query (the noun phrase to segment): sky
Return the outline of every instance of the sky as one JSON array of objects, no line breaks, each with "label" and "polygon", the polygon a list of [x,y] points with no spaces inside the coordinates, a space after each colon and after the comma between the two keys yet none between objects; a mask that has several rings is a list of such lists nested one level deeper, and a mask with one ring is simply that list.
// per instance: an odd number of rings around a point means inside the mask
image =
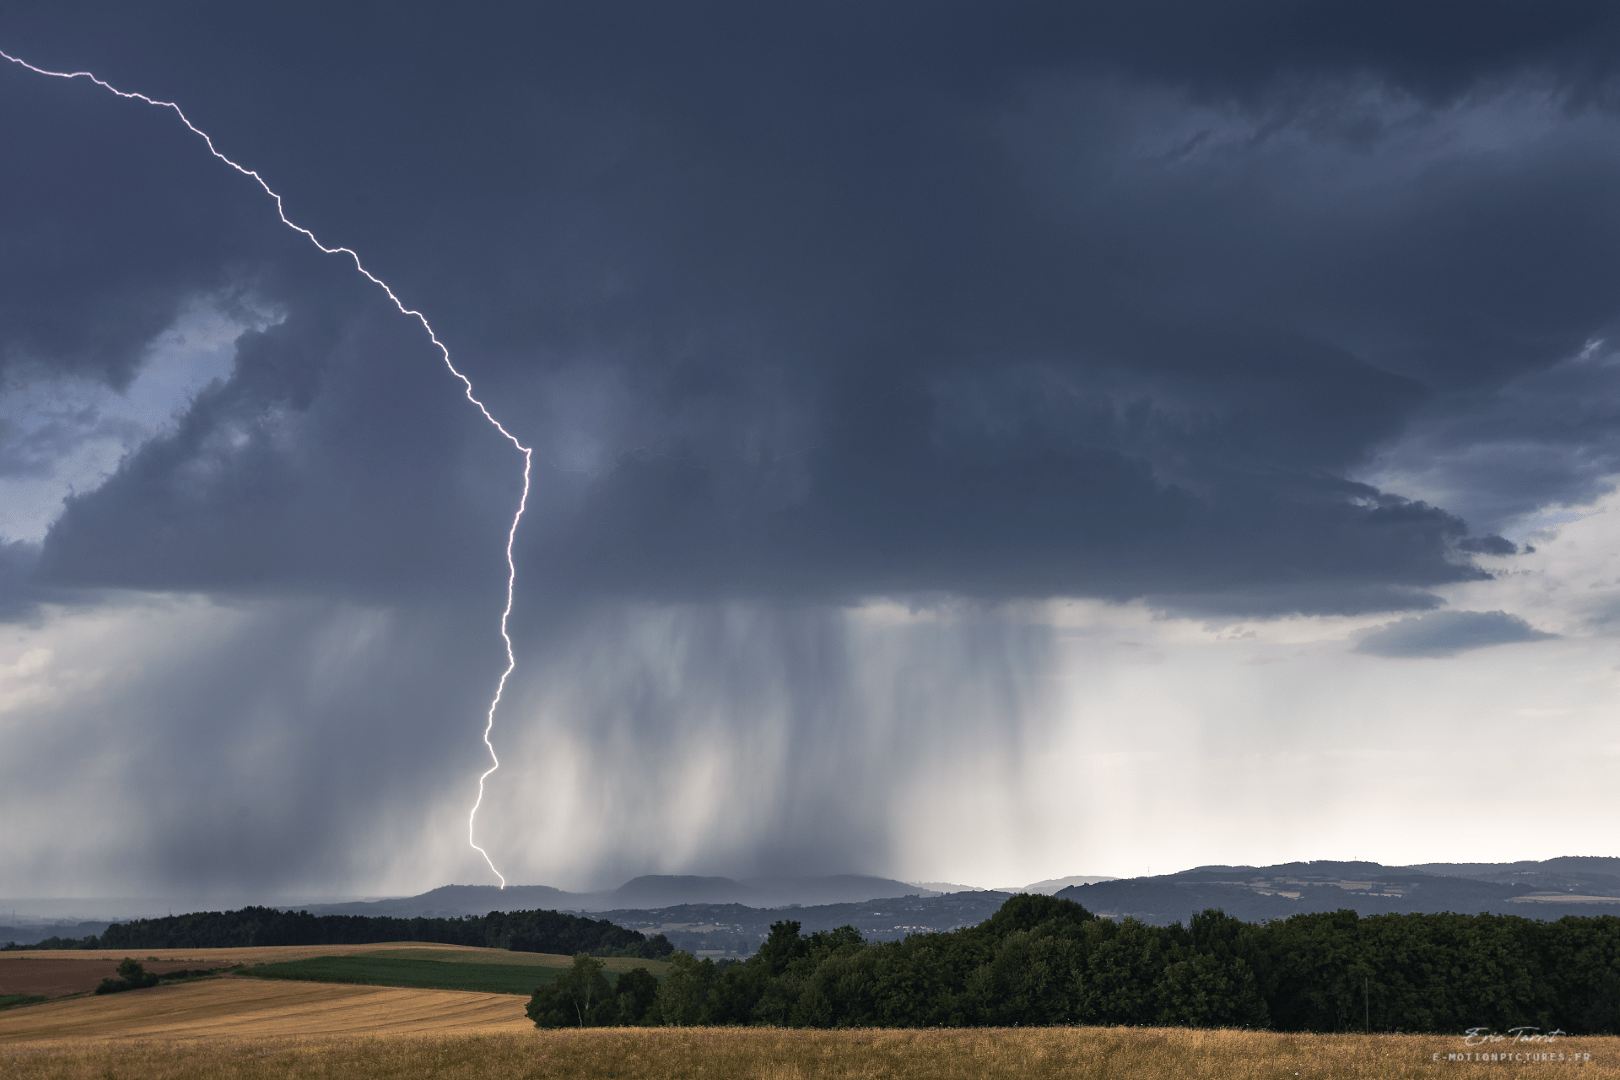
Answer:
[{"label": "sky", "polygon": [[[535,453],[529,502],[514,541],[513,656],[475,836],[508,882],[594,890],[643,873],[860,873],[980,885],[1306,859],[1481,862],[1613,853],[1620,672],[1620,12],[1585,2],[920,2],[145,5],[10,0],[0,12],[0,50],[179,105],[225,156],[261,173],[297,224],[350,249],[430,324],[494,417]],[[488,704],[504,666],[505,541],[523,484],[523,458],[466,399],[426,332],[344,258],[324,255],[168,110],[0,63],[0,897],[186,896],[199,902],[397,894],[497,879],[467,839]]]}]

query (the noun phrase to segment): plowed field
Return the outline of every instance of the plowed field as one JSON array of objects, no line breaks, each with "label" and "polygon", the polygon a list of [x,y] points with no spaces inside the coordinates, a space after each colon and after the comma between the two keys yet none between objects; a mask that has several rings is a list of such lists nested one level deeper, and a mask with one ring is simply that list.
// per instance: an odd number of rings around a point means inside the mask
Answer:
[{"label": "plowed field", "polygon": [[[118,961],[105,959],[49,959],[0,957],[0,995],[15,994],[43,995],[57,997],[94,989],[102,979],[116,976]],[[201,963],[194,961],[143,961],[143,967],[148,971],[163,974],[177,970],[221,966],[219,962]]]},{"label": "plowed field", "polygon": [[18,959],[111,960],[115,963],[129,956],[146,963],[149,956],[165,962],[172,961],[191,967],[262,963],[326,956],[343,956],[382,950],[408,950],[422,954],[449,952],[491,956],[499,958],[518,956],[541,956],[547,954],[515,954],[505,950],[416,942],[386,942],[350,945],[278,946],[231,948],[209,948],[121,950],[19,950],[0,953],[0,965]]}]

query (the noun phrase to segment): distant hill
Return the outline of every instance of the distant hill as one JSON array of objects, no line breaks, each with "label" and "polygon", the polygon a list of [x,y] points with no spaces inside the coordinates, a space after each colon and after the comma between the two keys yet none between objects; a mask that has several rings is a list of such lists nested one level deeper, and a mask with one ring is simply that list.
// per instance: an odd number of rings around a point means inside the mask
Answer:
[{"label": "distant hill", "polygon": [[[1620,858],[1568,856],[1539,862],[1487,863],[1434,863],[1403,867],[1352,861],[1299,862],[1264,867],[1204,866],[1169,875],[1123,879],[1080,877],[1050,879],[1013,889],[979,890],[992,897],[1019,891],[1051,893],[1073,899],[1097,913],[1115,917],[1131,916],[1159,925],[1186,920],[1203,909],[1215,906],[1243,920],[1260,921],[1304,912],[1349,908],[1365,914],[1414,911],[1499,912],[1548,919],[1567,914],[1620,914]],[[739,905],[756,911],[860,903],[881,899],[966,894],[967,887],[938,882],[914,884],[866,875],[734,878],[648,874],[601,893],[573,893],[545,886],[445,886],[417,896],[368,902],[304,905],[311,913],[443,917],[538,909],[587,912],[652,911],[684,905]]]},{"label": "distant hill", "polygon": [[[449,918],[500,911],[551,910],[605,914],[618,924],[651,933],[665,932],[680,949],[733,955],[750,953],[775,920],[799,920],[807,931],[852,923],[871,939],[889,940],[914,932],[973,925],[992,914],[1012,891],[1053,892],[1110,918],[1130,916],[1155,925],[1183,922],[1205,908],[1218,908],[1241,920],[1259,922],[1301,913],[1349,908],[1365,915],[1398,912],[1497,912],[1547,920],[1569,915],[1620,914],[1620,858],[1569,856],[1539,862],[1487,863],[1432,863],[1398,868],[1371,862],[1316,861],[1260,867],[1204,866],[1174,874],[1132,879],[1072,878],[1037,882],[1016,890],[979,890],[942,882],[911,884],[887,878],[858,875],[734,878],[649,874],[602,893],[573,893],[545,886],[446,886],[415,896],[373,901],[296,905],[314,914]],[[0,941],[33,942],[52,935],[79,937],[104,930],[106,922],[64,923],[0,928]]]},{"label": "distant hill", "polygon": [[1495,912],[1548,920],[1567,915],[1620,914],[1620,876],[1616,859],[1562,858],[1539,863],[1485,864],[1429,864],[1419,867],[1392,867],[1370,862],[1315,861],[1260,867],[1207,866],[1169,875],[1102,882],[1063,889],[1055,894],[1075,901],[1096,913],[1115,918],[1129,916],[1157,925],[1187,921],[1194,912],[1216,907],[1241,920],[1257,922],[1303,913],[1348,908],[1364,915],[1400,912]]},{"label": "distant hill", "polygon": [[301,905],[273,905],[279,907],[294,907],[319,915],[355,915],[372,917],[383,916],[402,918],[451,918],[469,915],[483,915],[493,911],[544,910],[585,910],[576,903],[577,895],[546,886],[508,886],[504,890],[494,886],[449,885],[416,896],[381,900]]},{"label": "distant hill", "polygon": [[875,899],[906,896],[930,897],[940,895],[944,891],[922,888],[893,879],[862,875],[834,875],[817,877],[766,877],[745,879],[743,883],[770,898],[769,906],[778,907],[792,905],[813,906],[860,903]]},{"label": "distant hill", "polygon": [[766,895],[730,878],[683,875],[646,875],[631,880],[605,896],[593,897],[590,903],[603,903],[614,909],[635,908],[653,908],[692,903],[748,904],[754,906],[765,906]]},{"label": "distant hill", "polygon": [[1539,862],[1524,861],[1511,863],[1443,863],[1421,864],[1408,868],[1432,874],[1472,878],[1506,884],[1526,884],[1538,893],[1599,894],[1620,898],[1620,858],[1567,856]]},{"label": "distant hill", "polygon": [[1001,887],[995,891],[1010,893],[1026,892],[1051,895],[1069,887],[1117,880],[1119,879],[1107,876],[1086,876],[1077,875],[1061,878],[1044,880],[1019,887]]},{"label": "distant hill", "polygon": [[651,910],[611,910],[596,915],[624,928],[637,930],[650,937],[662,933],[676,948],[702,955],[751,955],[776,921],[797,921],[805,933],[852,925],[869,941],[895,941],[916,933],[945,931],[978,924],[995,913],[1010,894],[991,891],[971,891],[942,895],[918,896],[913,888],[910,895],[857,902],[806,906],[787,909],[761,909],[738,904],[686,904]]},{"label": "distant hill", "polygon": [[76,939],[100,935],[110,923],[106,921],[82,921],[70,923],[46,923],[18,926],[0,925],[0,945],[10,942],[32,944],[49,938]]},{"label": "distant hill", "polygon": [[859,875],[751,878],[741,882],[730,878],[683,875],[645,875],[608,892],[573,893],[546,886],[444,886],[416,896],[369,901],[298,905],[312,913],[402,917],[454,917],[504,911],[545,909],[590,912],[658,909],[684,904],[738,904],[760,909],[856,903],[881,898],[909,895],[930,896],[939,894],[892,879]]},{"label": "distant hill", "polygon": [[814,877],[760,877],[737,881],[729,878],[674,875],[650,875],[636,878],[608,894],[592,897],[589,910],[651,909],[686,904],[742,904],[758,908],[858,903],[873,899],[905,895],[937,895],[893,879],[856,875],[841,875]]}]

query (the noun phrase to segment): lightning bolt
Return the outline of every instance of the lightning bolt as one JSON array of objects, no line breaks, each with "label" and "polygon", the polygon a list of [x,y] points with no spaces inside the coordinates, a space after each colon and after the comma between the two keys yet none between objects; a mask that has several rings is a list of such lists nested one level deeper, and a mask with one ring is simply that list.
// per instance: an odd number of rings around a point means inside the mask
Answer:
[{"label": "lightning bolt", "polygon": [[442,357],[449,372],[463,384],[466,397],[489,423],[523,455],[524,462],[522,492],[508,532],[505,552],[508,570],[506,601],[499,623],[507,660],[488,710],[483,740],[493,764],[479,776],[477,797],[468,817],[468,844],[481,854],[504,888],[506,882],[487,851],[475,841],[476,816],[484,798],[486,779],[500,767],[491,739],[495,715],[516,662],[508,625],[514,602],[516,571],[513,551],[515,538],[529,498],[533,451],[504,427],[474,393],[472,381],[453,364],[449,350],[439,338],[423,313],[405,305],[388,285],[364,266],[357,252],[345,246],[330,247],[320,241],[312,231],[291,221],[285,214],[282,196],[270,187],[258,172],[243,166],[220,152],[209,135],[191,122],[177,103],[154,99],[143,94],[120,90],[88,71],[65,72],[43,69],[0,50],[0,57],[38,75],[64,79],[86,79],[116,96],[171,110],[188,129],[203,140],[212,155],[238,173],[255,181],[274,201],[281,223],[306,237],[321,253],[349,256],[358,272],[381,289],[402,315],[417,319]]}]

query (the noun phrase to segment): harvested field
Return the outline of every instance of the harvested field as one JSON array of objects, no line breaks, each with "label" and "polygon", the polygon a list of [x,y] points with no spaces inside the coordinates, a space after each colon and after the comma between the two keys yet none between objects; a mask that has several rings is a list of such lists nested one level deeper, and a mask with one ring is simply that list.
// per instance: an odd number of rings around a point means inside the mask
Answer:
[{"label": "harvested field", "polygon": [[23,1007],[0,1013],[0,1044],[44,1040],[84,1040],[258,1038],[325,1035],[435,1034],[533,1031],[524,1014],[525,1000],[512,995],[223,978],[96,997],[88,997]]},{"label": "harvested field", "polygon": [[[104,978],[115,977],[119,960],[99,959],[73,959],[69,960],[29,958],[24,959],[0,958],[0,995],[40,995],[56,997],[93,990]],[[159,974],[207,966],[223,966],[218,962],[211,964],[200,964],[194,961],[149,961],[142,959],[145,969]]]},{"label": "harvested field", "polygon": [[807,1032],[772,1029],[608,1029],[439,1037],[403,1035],[362,1038],[278,1039],[226,1038],[197,1041],[87,1042],[78,1040],[0,1045],[0,1073],[23,1080],[85,1080],[127,1076],[153,1080],[323,1078],[432,1078],[436,1080],[490,1080],[554,1078],[573,1080],[847,1080],[881,1077],[897,1080],[1125,1080],[1163,1080],[1309,1077],[1327,1080],[1576,1076],[1591,1080],[1620,1077],[1620,1039],[1566,1039],[1541,1050],[1591,1055],[1589,1064],[1446,1063],[1443,1056],[1461,1049],[1458,1037],[1277,1035],[1263,1032],[1138,1029],[1041,1029]]}]

